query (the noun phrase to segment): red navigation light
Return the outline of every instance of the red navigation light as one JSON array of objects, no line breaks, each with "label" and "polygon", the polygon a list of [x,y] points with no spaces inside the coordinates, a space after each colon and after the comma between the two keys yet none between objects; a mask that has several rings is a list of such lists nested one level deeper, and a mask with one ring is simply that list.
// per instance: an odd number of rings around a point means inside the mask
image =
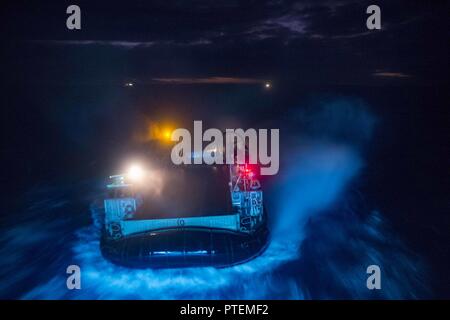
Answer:
[{"label": "red navigation light", "polygon": [[251,178],[255,176],[255,168],[252,168],[255,166],[251,166],[247,164],[245,165],[240,167],[240,171],[242,172],[245,177],[247,177]]}]

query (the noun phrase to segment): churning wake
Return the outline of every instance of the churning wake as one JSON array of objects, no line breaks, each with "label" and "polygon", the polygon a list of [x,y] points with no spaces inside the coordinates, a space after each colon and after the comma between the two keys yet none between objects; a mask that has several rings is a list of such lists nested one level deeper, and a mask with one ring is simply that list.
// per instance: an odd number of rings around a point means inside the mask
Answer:
[{"label": "churning wake", "polygon": [[[364,168],[361,145],[368,141],[373,127],[372,117],[364,107],[351,101],[344,100],[335,102],[324,102],[315,109],[297,114],[282,148],[280,175],[265,189],[265,203],[268,209],[271,237],[268,247],[262,255],[244,264],[222,269],[200,268],[153,270],[136,270],[114,265],[102,257],[99,246],[100,229],[95,224],[98,213],[95,205],[91,205],[91,223],[87,225],[88,203],[95,200],[94,190],[82,195],[82,214],[76,212],[71,199],[78,198],[79,185],[55,188],[41,187],[26,195],[28,206],[23,209],[21,220],[1,233],[0,296],[5,297],[31,299],[281,299],[386,298],[417,298],[426,294],[423,265],[396,237],[381,214],[377,212],[360,212],[357,205],[349,207],[347,199],[351,198],[353,183]],[[366,289],[366,266],[377,263],[385,273],[382,290],[375,292]],[[81,290],[67,290],[65,269],[72,264],[79,265],[82,273]],[[297,126],[302,126],[302,131],[294,131]]]}]

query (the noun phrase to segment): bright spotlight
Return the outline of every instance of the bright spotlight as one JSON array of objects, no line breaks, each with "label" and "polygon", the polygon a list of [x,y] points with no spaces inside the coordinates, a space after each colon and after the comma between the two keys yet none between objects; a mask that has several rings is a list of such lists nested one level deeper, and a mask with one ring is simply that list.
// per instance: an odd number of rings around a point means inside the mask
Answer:
[{"label": "bright spotlight", "polygon": [[266,82],[265,84],[265,88],[268,89],[272,88],[271,87],[271,83],[270,82]]},{"label": "bright spotlight", "polygon": [[141,180],[144,175],[144,170],[138,165],[132,165],[128,170],[127,175],[131,180],[136,181]]}]

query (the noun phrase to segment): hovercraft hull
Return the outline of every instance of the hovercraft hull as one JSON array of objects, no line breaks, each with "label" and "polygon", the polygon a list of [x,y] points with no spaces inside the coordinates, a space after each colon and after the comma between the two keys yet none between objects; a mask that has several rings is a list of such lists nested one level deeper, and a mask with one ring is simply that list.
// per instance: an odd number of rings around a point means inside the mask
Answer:
[{"label": "hovercraft hull", "polygon": [[246,262],[260,255],[266,248],[269,237],[267,227],[263,226],[251,234],[207,228],[191,228],[158,230],[135,235],[115,240],[105,237],[101,238],[101,251],[104,257],[116,264],[128,267],[139,268],[174,268],[197,267],[226,267]]}]

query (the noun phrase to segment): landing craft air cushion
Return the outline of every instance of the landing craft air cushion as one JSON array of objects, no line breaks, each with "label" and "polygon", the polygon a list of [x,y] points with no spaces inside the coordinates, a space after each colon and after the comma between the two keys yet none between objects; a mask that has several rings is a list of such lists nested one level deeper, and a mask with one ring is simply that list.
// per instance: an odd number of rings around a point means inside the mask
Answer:
[{"label": "landing craft air cushion", "polygon": [[[106,186],[108,195],[104,202],[104,220],[101,241],[101,250],[104,257],[117,264],[140,268],[166,268],[202,266],[225,267],[245,262],[259,255],[266,247],[269,234],[266,224],[266,217],[263,201],[263,193],[260,183],[248,164],[234,164],[236,165],[203,166],[202,177],[208,172],[217,180],[205,185],[206,192],[227,193],[228,205],[225,213],[223,208],[200,206],[193,217],[184,215],[164,217],[164,213],[156,214],[147,214],[155,209],[151,202],[140,191],[140,187],[133,183],[131,177],[139,173],[136,167],[127,174],[110,176],[111,183]],[[197,170],[198,166],[190,166],[190,168],[179,168],[179,170]],[[194,189],[186,191],[193,194],[203,191]],[[222,183],[226,188],[216,188]],[[162,218],[153,218],[162,215]]]}]

